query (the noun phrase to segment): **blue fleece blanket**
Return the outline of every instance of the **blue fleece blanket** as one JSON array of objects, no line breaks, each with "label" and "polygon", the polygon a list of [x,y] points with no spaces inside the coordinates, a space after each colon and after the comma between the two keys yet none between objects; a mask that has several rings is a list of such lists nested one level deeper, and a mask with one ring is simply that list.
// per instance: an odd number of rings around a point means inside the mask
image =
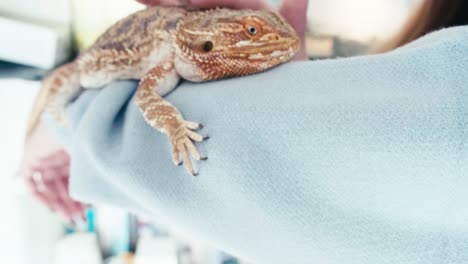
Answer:
[{"label": "blue fleece blanket", "polygon": [[71,191],[73,196],[87,202],[107,203],[152,216],[158,221],[176,227],[253,263],[388,264],[414,263],[427,264],[468,263],[468,27],[460,27],[436,32],[398,50],[381,55],[288,64],[255,76],[198,84],[185,82],[166,98],[179,108],[186,119],[200,122],[206,125],[202,132],[212,137],[198,147],[210,159],[196,164],[200,176],[192,177],[171,162],[170,147],[166,138],[146,124],[132,100],[137,83],[130,81],[115,82],[105,89],[86,92],[67,109],[74,129],[59,131],[72,155]]}]

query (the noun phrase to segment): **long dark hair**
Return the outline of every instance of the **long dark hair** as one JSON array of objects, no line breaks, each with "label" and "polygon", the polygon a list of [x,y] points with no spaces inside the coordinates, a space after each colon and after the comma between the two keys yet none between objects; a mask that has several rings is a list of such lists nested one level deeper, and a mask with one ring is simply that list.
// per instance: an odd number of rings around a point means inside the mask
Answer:
[{"label": "long dark hair", "polygon": [[424,0],[421,4],[417,6],[415,10],[404,25],[401,31],[394,37],[380,48],[379,51],[384,52],[394,49],[414,40],[430,32],[443,28],[462,25],[468,25],[468,0]]}]

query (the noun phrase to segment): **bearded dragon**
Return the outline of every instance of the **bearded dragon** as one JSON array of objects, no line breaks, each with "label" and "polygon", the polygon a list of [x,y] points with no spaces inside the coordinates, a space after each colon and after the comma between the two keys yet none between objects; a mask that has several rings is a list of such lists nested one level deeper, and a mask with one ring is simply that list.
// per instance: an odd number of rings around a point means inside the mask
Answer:
[{"label": "bearded dragon", "polygon": [[199,10],[177,7],[152,7],[132,14],[113,25],[97,39],[95,43],[82,53],[73,61],[58,68],[45,78],[34,105],[28,127],[27,137],[33,132],[46,108],[58,122],[65,123],[64,110],[68,102],[79,95],[82,88],[86,89],[99,88],[115,80],[128,79],[136,79],[140,80],[136,93],[135,101],[144,118],[149,125],[167,135],[172,149],[172,160],[177,165],[181,164],[181,157],[187,171],[196,176],[190,157],[196,160],[204,160],[192,141],[202,142],[205,138],[195,131],[202,127],[199,123],[185,120],[177,108],[162,97],[176,87],[180,79],[196,82],[200,82],[259,73],[290,60],[300,48],[300,41],[294,29],[279,15],[273,11],[234,10],[223,8],[207,10]]}]

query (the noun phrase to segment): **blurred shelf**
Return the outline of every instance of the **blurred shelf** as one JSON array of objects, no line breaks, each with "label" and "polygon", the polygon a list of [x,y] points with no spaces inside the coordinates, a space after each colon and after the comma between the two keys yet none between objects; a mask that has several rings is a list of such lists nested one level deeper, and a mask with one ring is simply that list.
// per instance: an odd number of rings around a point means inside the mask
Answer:
[{"label": "blurred shelf", "polygon": [[30,80],[41,80],[46,73],[47,71],[46,70],[14,63],[2,61],[0,61],[0,79],[11,78]]}]

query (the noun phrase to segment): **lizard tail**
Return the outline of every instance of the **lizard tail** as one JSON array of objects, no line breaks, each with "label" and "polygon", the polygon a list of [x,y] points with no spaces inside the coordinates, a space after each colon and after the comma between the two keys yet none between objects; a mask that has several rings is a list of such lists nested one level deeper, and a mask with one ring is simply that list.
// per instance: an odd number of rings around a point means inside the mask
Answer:
[{"label": "lizard tail", "polygon": [[79,72],[76,63],[72,62],[71,63],[65,64],[61,66],[48,75],[43,81],[40,89],[35,99],[27,126],[26,139],[30,137],[40,122],[42,116],[46,109],[50,107],[64,107],[67,102],[80,90],[80,83]]}]

